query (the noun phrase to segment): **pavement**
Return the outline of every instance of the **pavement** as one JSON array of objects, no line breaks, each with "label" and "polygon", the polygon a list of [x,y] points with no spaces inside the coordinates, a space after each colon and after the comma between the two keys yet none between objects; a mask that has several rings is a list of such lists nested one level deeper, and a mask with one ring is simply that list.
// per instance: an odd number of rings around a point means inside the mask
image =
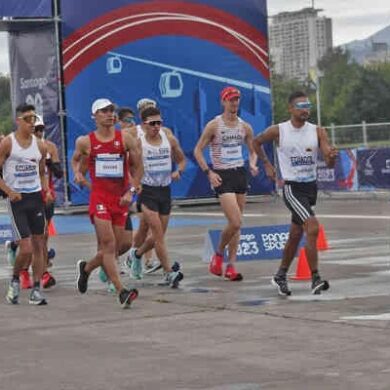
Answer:
[{"label": "pavement", "polygon": [[[85,230],[85,216],[67,216],[67,223],[55,217],[57,230],[61,233],[50,240],[57,253],[52,271],[59,284],[46,293],[49,303],[47,307],[29,307],[28,292],[23,290],[19,306],[10,306],[2,299],[0,305],[0,390],[81,390],[176,389],[180,390],[335,389],[390,389],[390,211],[388,199],[336,199],[320,198],[316,212],[325,229],[330,249],[320,253],[321,275],[330,281],[331,289],[319,296],[311,295],[309,281],[291,281],[292,297],[280,299],[270,281],[271,276],[278,266],[278,260],[241,262],[237,266],[244,276],[243,282],[229,282],[208,274],[206,264],[201,261],[206,230],[223,227],[223,219],[217,206],[180,207],[175,209],[167,238],[171,258],[182,263],[185,278],[178,290],[157,286],[162,274],[147,275],[142,281],[123,280],[139,288],[140,295],[129,310],[121,310],[114,297],[98,279],[97,274],[92,274],[88,293],[80,297],[75,288],[75,264],[78,258],[87,258],[93,255],[96,245],[93,234]],[[243,222],[245,227],[289,223],[289,214],[280,199],[272,201],[249,203]],[[5,297],[6,281],[10,273],[3,254],[0,264],[0,296]],[[290,272],[295,273],[295,262]],[[68,223],[74,229],[63,227]]]}]

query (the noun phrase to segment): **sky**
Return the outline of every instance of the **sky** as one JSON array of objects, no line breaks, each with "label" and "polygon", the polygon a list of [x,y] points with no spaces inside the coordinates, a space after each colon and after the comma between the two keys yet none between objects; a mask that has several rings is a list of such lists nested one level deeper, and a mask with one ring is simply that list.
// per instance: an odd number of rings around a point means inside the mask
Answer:
[{"label": "sky", "polygon": [[[325,10],[320,14],[332,18],[333,28],[333,42],[335,46],[359,39],[364,39],[390,24],[390,2],[387,0],[314,0],[314,7]],[[268,0],[268,14],[272,16],[280,12],[289,11],[293,11],[312,6],[312,0]],[[9,73],[7,38],[5,33],[0,33],[0,73]]]}]

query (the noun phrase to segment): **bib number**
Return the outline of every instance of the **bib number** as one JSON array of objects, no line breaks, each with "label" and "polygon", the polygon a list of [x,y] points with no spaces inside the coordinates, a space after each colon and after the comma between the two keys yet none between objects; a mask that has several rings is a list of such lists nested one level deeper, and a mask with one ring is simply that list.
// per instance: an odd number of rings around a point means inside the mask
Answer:
[{"label": "bib number", "polygon": [[100,154],[96,156],[95,165],[95,171],[96,177],[103,178],[123,178],[124,170],[123,166],[124,162],[123,156],[116,154]]}]

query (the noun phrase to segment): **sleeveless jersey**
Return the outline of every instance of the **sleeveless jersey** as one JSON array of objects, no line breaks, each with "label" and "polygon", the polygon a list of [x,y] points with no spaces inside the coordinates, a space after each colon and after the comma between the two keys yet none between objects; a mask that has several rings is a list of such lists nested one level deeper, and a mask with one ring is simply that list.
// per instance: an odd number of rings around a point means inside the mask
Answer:
[{"label": "sleeveless jersey", "polygon": [[213,169],[219,169],[223,170],[227,169],[240,167],[244,166],[244,161],[242,151],[242,144],[244,143],[246,135],[246,131],[243,125],[242,119],[238,117],[238,124],[234,127],[228,127],[223,120],[222,115],[216,116],[217,124],[217,130],[213,138],[210,143],[210,155],[213,167]]},{"label": "sleeveless jersey", "polygon": [[290,120],[279,124],[279,145],[277,148],[277,152],[280,170],[283,180],[287,181],[304,182],[308,182],[315,181],[317,177],[317,161],[319,144],[318,143],[317,126],[306,121],[303,127],[295,129]]},{"label": "sleeveless jersey", "polygon": [[94,132],[89,133],[91,148],[88,165],[92,187],[92,191],[101,193],[105,193],[111,196],[122,196],[127,190],[129,183],[128,166],[124,147],[122,139],[122,135],[120,131],[115,131],[115,136],[111,141],[103,142],[98,140]]},{"label": "sleeveless jersey", "polygon": [[148,143],[145,136],[140,137],[142,147],[144,171],[144,175],[142,179],[142,183],[151,186],[168,186],[171,182],[172,165],[171,146],[167,136],[163,130],[158,133],[161,137],[161,144],[157,146],[152,145]]},{"label": "sleeveless jersey", "polygon": [[33,134],[32,141],[29,147],[25,148],[21,147],[16,138],[14,133],[11,133],[11,140],[12,144],[10,156],[5,160],[3,168],[3,178],[8,187],[9,187],[14,191],[22,193],[31,193],[41,191],[41,182],[39,172],[39,163],[42,157],[42,155],[39,149],[37,139]]}]

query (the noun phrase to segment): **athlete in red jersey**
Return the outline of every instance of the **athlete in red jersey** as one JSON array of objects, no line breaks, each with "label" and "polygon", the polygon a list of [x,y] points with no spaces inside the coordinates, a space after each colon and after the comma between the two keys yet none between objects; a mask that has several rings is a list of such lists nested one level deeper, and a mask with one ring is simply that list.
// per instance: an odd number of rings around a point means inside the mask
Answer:
[{"label": "athlete in red jersey", "polygon": [[76,183],[84,184],[86,180],[83,174],[83,157],[88,159],[88,166],[91,183],[89,214],[96,231],[98,246],[98,253],[91,261],[79,260],[77,264],[78,277],[77,284],[79,292],[84,294],[87,290],[89,274],[96,268],[103,265],[108,277],[115,286],[122,307],[128,307],[138,294],[137,290],[124,288],[117,269],[115,259],[117,254],[121,252],[121,247],[125,245],[125,237],[124,229],[128,211],[128,207],[132,198],[132,188],[129,188],[128,174],[129,164],[126,156],[127,152],[131,163],[130,169],[133,179],[133,187],[140,189],[140,180],[143,174],[141,154],[141,150],[137,142],[131,135],[114,130],[115,119],[114,106],[108,99],[97,99],[92,106],[92,111],[96,124],[96,130],[85,136],[79,137],[76,142],[76,146],[72,161],[72,166]]}]

